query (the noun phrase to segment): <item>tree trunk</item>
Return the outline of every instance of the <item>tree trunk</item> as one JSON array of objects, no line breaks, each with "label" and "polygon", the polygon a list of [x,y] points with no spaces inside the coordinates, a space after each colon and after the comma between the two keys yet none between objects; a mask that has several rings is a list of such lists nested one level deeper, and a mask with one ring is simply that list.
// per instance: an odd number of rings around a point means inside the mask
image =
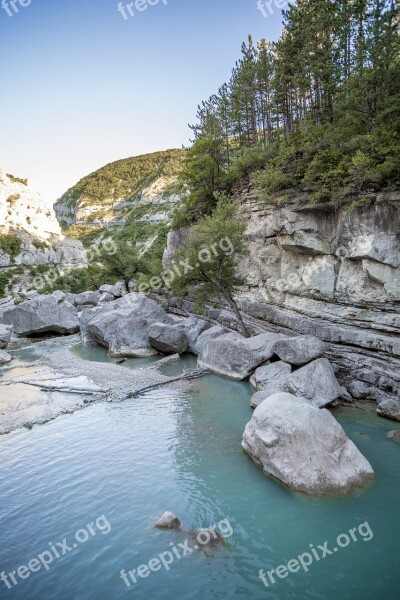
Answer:
[{"label": "tree trunk", "polygon": [[226,300],[227,300],[233,311],[237,320],[240,332],[244,335],[243,336],[247,338],[250,337],[239,310],[236,302],[229,293],[224,293],[224,296]]}]

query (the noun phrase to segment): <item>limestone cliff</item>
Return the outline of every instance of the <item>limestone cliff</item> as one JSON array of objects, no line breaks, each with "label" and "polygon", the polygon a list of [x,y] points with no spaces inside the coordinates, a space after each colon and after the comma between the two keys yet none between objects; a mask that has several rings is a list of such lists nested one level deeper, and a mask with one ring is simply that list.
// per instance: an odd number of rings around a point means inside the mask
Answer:
[{"label": "limestone cliff", "polygon": [[13,284],[16,290],[22,290],[30,285],[30,268],[41,266],[58,266],[66,269],[83,265],[87,262],[86,253],[81,242],[63,236],[52,205],[39,194],[30,188],[27,181],[6,173],[0,167],[0,267],[4,275],[14,279]]},{"label": "limestone cliff", "polygon": [[[380,194],[352,204],[304,205],[261,205],[254,190],[247,186],[236,192],[236,200],[246,220],[249,256],[241,260],[239,267],[246,279],[246,286],[238,291],[239,305],[247,316],[247,321],[255,331],[269,330],[316,335],[329,343],[329,356],[336,365],[339,377],[354,399],[371,400],[379,402],[400,401],[400,193]],[[165,256],[168,263],[181,242],[181,236],[171,231]],[[209,315],[223,323],[233,323],[228,311],[224,309],[210,309]],[[178,304],[170,298],[170,304]]]}]

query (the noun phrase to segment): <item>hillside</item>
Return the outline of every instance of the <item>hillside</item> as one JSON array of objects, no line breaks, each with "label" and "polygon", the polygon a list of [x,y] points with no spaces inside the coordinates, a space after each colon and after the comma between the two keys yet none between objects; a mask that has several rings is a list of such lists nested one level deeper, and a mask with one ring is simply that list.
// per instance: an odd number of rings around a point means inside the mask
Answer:
[{"label": "hillside", "polygon": [[[185,154],[184,150],[169,150],[120,160],[105,166],[83,178],[56,202],[55,209],[64,229],[73,225],[83,227],[101,227],[114,223],[120,225],[129,220],[130,210],[141,208],[138,218],[150,222],[165,221],[170,206],[178,199],[176,185]],[[76,235],[76,228],[72,228],[72,234]]]}]

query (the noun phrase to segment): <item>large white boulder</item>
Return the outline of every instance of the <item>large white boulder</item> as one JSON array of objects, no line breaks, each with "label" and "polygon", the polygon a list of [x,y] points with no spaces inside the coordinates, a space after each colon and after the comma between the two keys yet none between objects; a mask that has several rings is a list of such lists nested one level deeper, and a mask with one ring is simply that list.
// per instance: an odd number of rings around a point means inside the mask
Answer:
[{"label": "large white boulder", "polygon": [[259,366],[250,379],[250,383],[256,390],[271,389],[275,389],[275,391],[289,391],[287,385],[287,380],[292,371],[291,365],[282,361],[278,361],[270,364]]},{"label": "large white boulder", "polygon": [[163,323],[155,323],[150,326],[148,331],[149,341],[152,347],[161,352],[168,354],[184,354],[188,348],[189,343],[183,326],[179,324],[172,325]]},{"label": "large white boulder", "polygon": [[311,361],[322,357],[327,348],[327,344],[318,338],[313,336],[298,336],[291,338],[286,338],[278,341],[274,346],[274,353],[278,355],[280,359],[293,365],[303,365]]},{"label": "large white boulder", "polygon": [[5,324],[12,325],[14,333],[21,335],[31,335],[51,332],[62,334],[69,334],[76,333],[79,329],[79,322],[76,308],[66,301],[65,294],[59,291],[57,291],[52,294],[47,296],[39,296],[31,300],[17,305],[3,313],[3,320]]},{"label": "large white boulder", "polygon": [[236,380],[243,380],[249,377],[259,365],[272,357],[274,343],[280,338],[280,334],[266,333],[249,338],[245,338],[237,333],[230,333],[207,342],[203,348],[198,358],[198,363],[200,367],[209,369],[214,372]]},{"label": "large white boulder", "polygon": [[286,393],[277,393],[264,400],[254,411],[252,418],[245,428],[242,445],[244,449],[256,463],[262,466],[264,473],[278,480],[294,491],[320,496],[345,494],[363,486],[375,477],[370,464],[348,437],[340,425],[328,410],[316,408],[306,401]]},{"label": "large white boulder", "polygon": [[104,346],[114,355],[137,357],[143,357],[157,354],[157,350],[151,346],[149,339],[149,326],[156,322],[168,324],[174,324],[173,318],[169,317],[162,307],[154,301],[139,293],[130,293],[120,299],[92,309],[83,311],[80,321],[83,342],[95,343]]},{"label": "large white boulder", "polygon": [[230,332],[227,328],[216,325],[202,331],[196,339],[195,332],[193,336],[189,328],[188,336],[190,340],[190,350],[194,355],[199,355],[204,347],[208,341],[215,339]]},{"label": "large white boulder", "polygon": [[310,401],[310,403],[317,407],[323,407],[328,405],[342,396],[343,391],[337,379],[330,363],[327,359],[321,358],[312,362],[292,373],[287,380],[289,391]]}]

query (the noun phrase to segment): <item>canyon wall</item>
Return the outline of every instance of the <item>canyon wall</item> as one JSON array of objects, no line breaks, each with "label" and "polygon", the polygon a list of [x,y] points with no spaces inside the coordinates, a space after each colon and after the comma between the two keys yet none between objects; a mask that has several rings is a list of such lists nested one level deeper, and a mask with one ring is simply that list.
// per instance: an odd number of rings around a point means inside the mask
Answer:
[{"label": "canyon wall", "polygon": [[[235,198],[246,221],[249,255],[240,259],[239,268],[247,284],[237,292],[238,303],[253,331],[271,330],[294,334],[313,334],[329,342],[329,357],[336,366],[341,383],[347,387],[353,401],[375,401],[385,409],[385,405],[400,410],[400,333],[400,193],[381,194],[349,204],[314,205],[261,205],[256,193],[248,187],[237,192]],[[234,321],[226,307],[208,309],[208,317],[233,326]],[[171,231],[166,255],[170,261],[182,238]],[[190,303],[180,303],[170,297],[169,302],[175,309],[190,308]]]}]

